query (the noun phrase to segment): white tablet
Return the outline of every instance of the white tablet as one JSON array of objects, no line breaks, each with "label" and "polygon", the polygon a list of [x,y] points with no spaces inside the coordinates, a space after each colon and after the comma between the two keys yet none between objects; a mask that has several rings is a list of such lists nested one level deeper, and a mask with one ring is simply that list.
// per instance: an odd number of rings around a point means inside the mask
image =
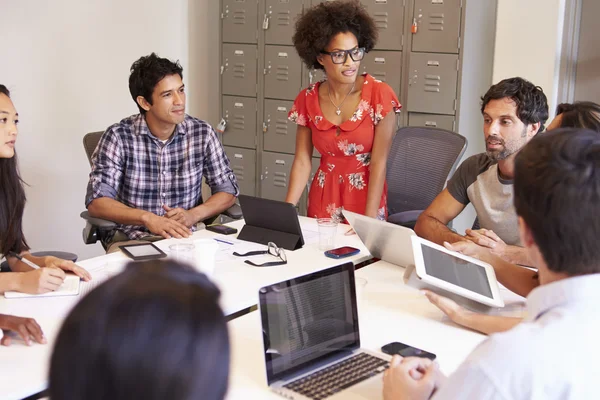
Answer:
[{"label": "white tablet", "polygon": [[494,269],[491,265],[474,258],[451,251],[442,246],[436,244],[419,237],[411,237],[415,263],[415,270],[418,277],[427,284],[492,307],[503,307],[504,303],[501,297]]}]

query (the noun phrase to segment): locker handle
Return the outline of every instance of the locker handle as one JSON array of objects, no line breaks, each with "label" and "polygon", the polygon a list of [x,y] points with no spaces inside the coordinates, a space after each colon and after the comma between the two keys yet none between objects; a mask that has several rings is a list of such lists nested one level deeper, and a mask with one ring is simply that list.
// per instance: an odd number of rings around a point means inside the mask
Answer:
[{"label": "locker handle", "polygon": [[241,159],[243,159],[243,155],[241,154],[236,154],[238,153],[234,154],[234,158]]},{"label": "locker handle", "polygon": [[426,121],[425,124],[425,126],[430,127],[437,127],[437,123],[434,121]]},{"label": "locker handle", "polygon": [[440,66],[440,62],[439,61],[435,61],[431,60],[427,62],[427,66]]},{"label": "locker handle", "polygon": [[375,3],[378,4],[387,4],[387,0],[376,0]]},{"label": "locker handle", "polygon": [[284,165],[286,164],[284,160],[276,160],[275,163],[279,165]]},{"label": "locker handle", "polygon": [[386,63],[386,61],[384,57],[376,57],[374,61],[375,63],[384,64]]}]

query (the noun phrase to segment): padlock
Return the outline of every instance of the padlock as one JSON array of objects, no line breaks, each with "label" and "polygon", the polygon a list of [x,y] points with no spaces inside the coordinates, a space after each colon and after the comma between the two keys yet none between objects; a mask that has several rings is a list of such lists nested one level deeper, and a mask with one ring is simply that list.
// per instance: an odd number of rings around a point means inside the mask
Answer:
[{"label": "padlock", "polygon": [[411,26],[411,32],[412,34],[416,34],[418,30],[418,28],[416,18],[413,18],[413,22]]}]

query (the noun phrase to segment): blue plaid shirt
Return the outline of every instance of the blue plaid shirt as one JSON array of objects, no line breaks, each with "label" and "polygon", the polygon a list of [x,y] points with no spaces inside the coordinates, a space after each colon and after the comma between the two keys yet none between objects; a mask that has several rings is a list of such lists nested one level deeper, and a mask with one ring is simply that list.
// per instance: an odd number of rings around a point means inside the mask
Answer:
[{"label": "blue plaid shirt", "polygon": [[[152,135],[143,116],[139,114],[126,118],[108,128],[102,136],[92,157],[92,168],[86,194],[86,208],[95,198],[106,197],[114,199],[130,207],[148,211],[160,216],[166,213],[163,208],[164,204],[173,208],[180,207],[187,210],[202,204],[201,188],[203,176],[213,192],[225,192],[238,197],[239,188],[233,171],[215,132],[211,126],[205,122],[187,115],[182,123],[177,125],[174,134],[164,143]],[[151,234],[144,226],[118,225],[117,229],[122,231],[131,239],[138,239]]]}]

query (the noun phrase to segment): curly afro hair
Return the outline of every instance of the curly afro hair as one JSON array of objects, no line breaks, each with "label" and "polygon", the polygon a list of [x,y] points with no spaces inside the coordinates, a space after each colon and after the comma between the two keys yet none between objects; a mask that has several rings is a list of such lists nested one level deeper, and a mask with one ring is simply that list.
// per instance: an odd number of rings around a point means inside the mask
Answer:
[{"label": "curly afro hair", "polygon": [[360,4],[358,0],[338,0],[331,2],[323,2],[305,11],[296,23],[296,29],[293,39],[293,43],[300,57],[309,68],[323,69],[317,58],[330,42],[334,36],[340,33],[351,32],[357,37],[359,47],[364,47],[367,53],[373,49],[378,37],[378,31],[374,21],[368,13],[364,6]]}]

